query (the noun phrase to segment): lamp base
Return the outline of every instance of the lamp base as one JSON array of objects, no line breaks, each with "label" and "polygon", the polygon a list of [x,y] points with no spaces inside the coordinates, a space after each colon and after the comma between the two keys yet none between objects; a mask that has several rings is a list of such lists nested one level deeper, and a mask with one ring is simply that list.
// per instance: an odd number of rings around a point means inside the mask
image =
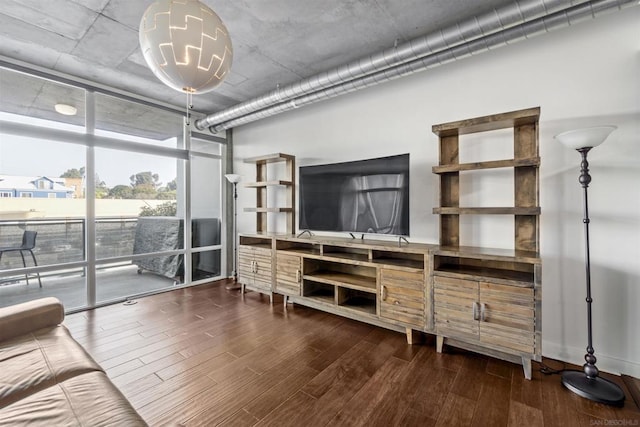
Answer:
[{"label": "lamp base", "polygon": [[234,277],[233,282],[226,285],[225,288],[228,290],[241,290],[242,286],[241,283],[238,282],[236,277]]},{"label": "lamp base", "polygon": [[565,371],[562,375],[562,384],[568,389],[582,397],[601,403],[620,407],[624,405],[625,395],[621,388],[614,383],[606,379],[600,377],[588,378],[584,372],[580,371]]},{"label": "lamp base", "polygon": [[228,290],[240,290],[241,288],[241,284],[236,282],[233,283],[225,286],[225,288]]}]

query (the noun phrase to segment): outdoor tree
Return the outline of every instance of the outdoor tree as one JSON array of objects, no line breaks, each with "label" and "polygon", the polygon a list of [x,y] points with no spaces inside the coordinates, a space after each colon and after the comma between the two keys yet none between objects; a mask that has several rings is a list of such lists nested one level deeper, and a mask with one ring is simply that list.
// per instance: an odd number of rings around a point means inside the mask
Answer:
[{"label": "outdoor tree", "polygon": [[108,197],[114,199],[133,199],[133,191],[131,187],[126,185],[117,185],[110,189]]},{"label": "outdoor tree", "polygon": [[147,186],[151,186],[154,190],[158,188],[160,184],[159,179],[159,175],[150,171],[146,171],[144,172],[140,172],[130,176],[131,186],[134,188],[143,185]]},{"label": "outdoor tree", "polygon": [[156,198],[160,200],[175,200],[177,196],[177,186],[176,179],[173,179],[166,184],[166,186],[158,188],[157,196]]},{"label": "outdoor tree", "polygon": [[156,199],[158,193],[156,189],[152,184],[140,184],[132,187],[133,198],[138,199]]},{"label": "outdoor tree", "polygon": [[59,176],[62,178],[83,178],[85,174],[85,167],[82,167],[78,169],[75,168],[69,169]]},{"label": "outdoor tree", "polygon": [[177,211],[177,203],[173,201],[169,201],[161,204],[155,207],[149,206],[142,206],[139,216],[175,216]]}]

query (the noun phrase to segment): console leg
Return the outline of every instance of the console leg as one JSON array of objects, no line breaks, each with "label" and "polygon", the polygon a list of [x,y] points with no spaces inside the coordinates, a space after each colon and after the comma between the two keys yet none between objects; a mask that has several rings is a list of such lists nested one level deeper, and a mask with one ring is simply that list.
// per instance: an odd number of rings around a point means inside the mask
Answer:
[{"label": "console leg", "polygon": [[444,336],[439,336],[439,334],[436,338],[436,349],[437,353],[442,353],[443,351],[444,340]]},{"label": "console leg", "polygon": [[406,328],[406,332],[407,342],[409,345],[413,345],[418,343],[422,341],[422,337],[421,333],[410,328]]},{"label": "console leg", "polygon": [[288,298],[285,294],[283,297],[283,307],[285,311],[287,308],[287,300]]},{"label": "console leg", "polygon": [[527,380],[531,380],[532,378],[532,363],[531,359],[523,356],[522,359],[522,363],[523,367],[524,375]]}]

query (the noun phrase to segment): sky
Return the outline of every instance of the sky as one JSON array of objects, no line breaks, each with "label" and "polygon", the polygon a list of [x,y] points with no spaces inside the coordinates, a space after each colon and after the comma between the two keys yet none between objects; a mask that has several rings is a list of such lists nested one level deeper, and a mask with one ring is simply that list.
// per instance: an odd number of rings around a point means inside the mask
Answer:
[{"label": "sky", "polygon": [[[66,171],[73,168],[78,169],[86,165],[86,148],[81,145],[70,143],[64,143],[3,134],[0,126],[0,175],[41,176],[58,177]],[[177,160],[165,157],[119,151],[100,148],[95,148],[96,171],[100,178],[109,188],[119,184],[130,185],[130,176],[139,172],[150,171],[159,175],[162,185],[176,178],[177,172]],[[0,120],[19,121],[23,123],[43,125],[45,120],[31,119],[18,116],[0,113]],[[68,125],[47,121],[45,125],[60,128],[68,127]]]}]

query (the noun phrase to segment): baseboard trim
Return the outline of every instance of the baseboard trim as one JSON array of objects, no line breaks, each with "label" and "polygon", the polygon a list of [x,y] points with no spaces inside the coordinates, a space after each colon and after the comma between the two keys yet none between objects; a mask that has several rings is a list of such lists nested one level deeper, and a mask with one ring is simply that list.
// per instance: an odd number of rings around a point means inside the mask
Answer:
[{"label": "baseboard trim", "polygon": [[[640,378],[640,363],[635,362],[612,357],[600,352],[596,348],[597,366],[601,371],[618,375],[625,374],[636,378]],[[584,364],[584,360],[585,348],[562,346],[555,343],[543,340],[542,347],[543,356],[553,359],[562,361],[580,366]]]}]

